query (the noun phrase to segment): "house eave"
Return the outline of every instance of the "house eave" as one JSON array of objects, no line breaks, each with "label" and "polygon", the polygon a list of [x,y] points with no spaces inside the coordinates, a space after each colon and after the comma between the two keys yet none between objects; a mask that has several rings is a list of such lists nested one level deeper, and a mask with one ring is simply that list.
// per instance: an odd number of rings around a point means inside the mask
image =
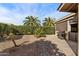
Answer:
[{"label": "house eave", "polygon": [[64,21],[71,20],[69,19],[73,18],[73,16],[77,13],[73,13],[71,14],[70,14],[66,16],[65,16],[57,21],[56,23],[60,23]]},{"label": "house eave", "polygon": [[78,11],[78,8],[77,3],[61,3],[57,10],[61,12],[73,12],[74,13]]}]

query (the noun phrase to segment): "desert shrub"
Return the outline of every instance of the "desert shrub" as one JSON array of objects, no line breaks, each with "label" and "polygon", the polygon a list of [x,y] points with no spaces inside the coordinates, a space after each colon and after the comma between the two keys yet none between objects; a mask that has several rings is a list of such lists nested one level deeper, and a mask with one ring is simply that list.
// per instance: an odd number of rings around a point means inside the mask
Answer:
[{"label": "desert shrub", "polygon": [[45,37],[45,35],[42,27],[38,27],[40,28],[36,28],[34,32],[36,37]]},{"label": "desert shrub", "polygon": [[45,34],[51,35],[49,34],[55,34],[55,28],[53,27],[43,27],[45,32]]}]

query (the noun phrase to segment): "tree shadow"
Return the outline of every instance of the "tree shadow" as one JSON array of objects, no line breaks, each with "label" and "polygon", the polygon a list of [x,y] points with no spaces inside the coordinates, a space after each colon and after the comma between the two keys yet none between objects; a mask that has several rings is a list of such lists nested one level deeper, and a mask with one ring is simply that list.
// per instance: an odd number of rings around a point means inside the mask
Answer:
[{"label": "tree shadow", "polygon": [[[42,38],[41,40],[33,42],[34,43],[24,44],[23,44],[18,47],[14,47],[6,49],[0,53],[9,53],[5,56],[65,56],[65,54],[58,49],[56,44],[52,44],[51,41],[46,41],[45,39],[45,42]],[[3,56],[4,56],[4,55],[3,54]]]},{"label": "tree shadow", "polygon": [[18,47],[23,45],[24,44],[29,42],[30,41],[26,41],[22,42],[22,43],[18,45]]}]

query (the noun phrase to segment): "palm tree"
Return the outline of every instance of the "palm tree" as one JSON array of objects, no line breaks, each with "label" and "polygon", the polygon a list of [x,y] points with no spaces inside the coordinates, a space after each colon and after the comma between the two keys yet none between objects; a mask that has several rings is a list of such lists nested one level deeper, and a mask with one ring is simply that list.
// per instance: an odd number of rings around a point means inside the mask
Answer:
[{"label": "palm tree", "polygon": [[48,17],[46,18],[45,19],[43,25],[43,26],[50,27],[54,27],[55,25],[55,21],[53,20],[56,20],[49,17]]},{"label": "palm tree", "polygon": [[[40,24],[40,20],[39,22],[38,17],[31,16],[27,16],[29,17],[26,17],[24,21],[24,25],[31,26],[39,26]],[[29,20],[26,20],[27,19]]]},{"label": "palm tree", "polygon": [[43,23],[43,27],[46,35],[47,34],[51,34],[55,33],[55,21],[53,20],[56,20],[49,17],[45,18],[45,19]]},{"label": "palm tree", "polygon": [[27,26],[28,30],[29,29],[30,34],[33,34],[35,28],[39,26],[40,26],[40,20],[39,22],[38,17],[31,16],[27,16],[29,17],[26,17],[24,21],[24,25]]}]

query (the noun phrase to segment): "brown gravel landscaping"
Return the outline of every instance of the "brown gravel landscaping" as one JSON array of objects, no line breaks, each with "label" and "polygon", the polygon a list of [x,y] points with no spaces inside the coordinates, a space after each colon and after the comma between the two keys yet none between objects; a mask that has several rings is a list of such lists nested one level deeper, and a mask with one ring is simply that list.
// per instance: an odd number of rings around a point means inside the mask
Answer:
[{"label": "brown gravel landscaping", "polygon": [[[15,40],[18,46],[19,47],[14,47],[13,43],[10,41],[8,41],[4,43],[5,42],[0,43],[0,51],[1,49],[0,54],[0,55],[5,56],[60,56],[71,55],[75,55],[69,47],[66,42],[62,40],[62,41],[58,39],[55,35],[49,35],[45,37],[37,38],[32,35],[24,35],[24,36],[17,40]],[[71,53],[68,53],[69,52]]]},{"label": "brown gravel landscaping", "polygon": [[13,47],[3,51],[3,52],[8,53],[10,54],[8,55],[18,55],[23,56],[21,55],[25,56],[23,55],[28,56],[53,56],[51,55],[56,56],[57,55],[58,56],[59,55],[64,56],[65,54],[61,52],[59,52],[59,50],[56,45],[57,44],[53,44],[49,41],[45,41],[41,39],[42,40],[36,41],[34,42],[26,45],[24,44],[18,47]]}]

